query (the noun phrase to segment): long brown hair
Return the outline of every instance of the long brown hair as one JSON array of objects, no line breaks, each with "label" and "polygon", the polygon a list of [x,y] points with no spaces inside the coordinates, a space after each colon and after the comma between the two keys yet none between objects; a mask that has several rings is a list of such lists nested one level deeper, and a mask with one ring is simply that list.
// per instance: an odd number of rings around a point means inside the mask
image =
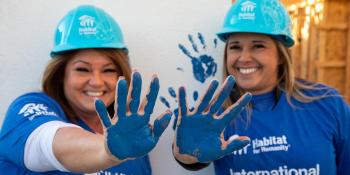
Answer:
[{"label": "long brown hair", "polygon": [[[42,82],[42,90],[49,96],[56,100],[60,105],[63,109],[68,119],[72,122],[76,122],[77,117],[75,113],[69,104],[65,96],[64,91],[64,81],[65,69],[68,62],[79,50],[75,50],[71,51],[68,51],[57,55],[50,61],[45,70],[43,75]],[[130,82],[131,72],[130,62],[127,54],[124,50],[120,49],[99,49],[101,48],[95,50],[110,58],[113,62],[121,71],[121,75],[124,76],[129,85]],[[111,116],[114,114],[114,103],[107,108]]]}]

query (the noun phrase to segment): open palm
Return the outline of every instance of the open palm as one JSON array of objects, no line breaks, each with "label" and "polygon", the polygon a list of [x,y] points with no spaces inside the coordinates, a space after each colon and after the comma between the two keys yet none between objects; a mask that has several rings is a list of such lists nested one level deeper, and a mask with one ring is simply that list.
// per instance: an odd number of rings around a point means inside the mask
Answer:
[{"label": "open palm", "polygon": [[215,160],[233,152],[234,151],[242,148],[247,145],[250,141],[248,137],[241,137],[234,139],[225,140],[222,135],[224,129],[242,110],[249,102],[251,98],[251,94],[247,93],[242,96],[238,101],[222,112],[221,111],[223,102],[228,97],[235,82],[233,77],[229,76],[218,93],[214,97],[214,93],[218,86],[218,82],[215,80],[212,81],[207,91],[199,102],[195,109],[191,112],[188,111],[185,89],[182,86],[179,90],[179,113],[176,131],[176,146],[180,154],[185,154],[196,158],[200,162],[209,162]]}]

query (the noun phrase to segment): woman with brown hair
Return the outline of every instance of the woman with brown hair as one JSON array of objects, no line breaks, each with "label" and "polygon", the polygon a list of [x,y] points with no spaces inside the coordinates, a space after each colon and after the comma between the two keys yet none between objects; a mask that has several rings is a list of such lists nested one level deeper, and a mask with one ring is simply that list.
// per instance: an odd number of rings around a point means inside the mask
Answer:
[{"label": "woman with brown hair", "polygon": [[[182,121],[178,123],[174,151],[175,158],[187,169],[201,169],[213,161],[216,175],[270,174],[279,175],[289,174],[346,175],[350,174],[350,107],[334,88],[321,84],[299,79],[294,75],[292,59],[288,50],[295,43],[290,31],[291,26],[288,13],[279,0],[237,0],[232,6],[227,14],[224,24],[217,36],[226,43],[223,69],[225,77],[235,76],[236,84],[222,108],[236,106],[238,97],[245,93],[250,92],[252,96],[249,107],[242,111],[238,111],[239,117],[231,123],[213,131],[213,128],[219,128],[213,124],[209,125],[202,120],[197,120],[192,126],[203,126],[195,128]],[[180,94],[180,105],[179,111],[183,111],[179,118],[189,120],[195,116],[199,118],[207,117],[206,121],[217,116],[220,112],[207,116],[208,110],[198,113],[199,107],[191,112],[186,111],[186,105]],[[234,141],[238,143],[235,135],[245,135],[244,140],[250,139],[250,144],[241,150],[229,152],[223,151]],[[197,139],[192,142],[181,142],[181,140],[188,140],[195,134]],[[212,103],[208,103],[207,109],[212,109]],[[217,137],[208,137],[208,134],[213,135]],[[191,134],[184,134],[184,130]]]},{"label": "woman with brown hair", "polygon": [[155,75],[151,82],[146,98],[140,101],[141,87],[141,75],[137,72],[131,72],[127,49],[124,43],[121,31],[115,20],[108,14],[101,9],[90,5],[82,5],[70,11],[60,22],[57,28],[54,47],[51,53],[52,59],[44,73],[42,85],[43,92],[28,93],[17,98],[9,107],[0,134],[0,172],[6,174],[82,174],[87,173],[128,175],[129,174],[151,174],[151,167],[147,153],[153,149],[162,133],[168,125],[172,114],[168,110],[155,120],[154,125],[149,124],[159,89],[159,80]]}]

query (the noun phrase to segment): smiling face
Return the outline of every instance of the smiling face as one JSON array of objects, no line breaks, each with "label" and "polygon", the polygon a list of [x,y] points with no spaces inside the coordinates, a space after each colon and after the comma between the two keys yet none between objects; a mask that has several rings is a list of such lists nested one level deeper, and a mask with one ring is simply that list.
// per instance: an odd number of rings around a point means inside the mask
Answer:
[{"label": "smiling face", "polygon": [[94,115],[96,114],[94,104],[94,98],[98,98],[102,100],[107,106],[111,104],[114,100],[115,96],[115,88],[118,76],[121,75],[120,71],[110,58],[104,54],[92,49],[84,49],[80,50],[69,60],[65,69],[64,84],[64,93],[67,100],[69,104],[72,108],[77,114]]},{"label": "smiling face", "polygon": [[275,41],[270,37],[266,35],[249,33],[238,33],[230,35],[227,41],[227,48],[226,52],[227,56],[226,61],[226,68],[229,74],[233,75],[236,79],[237,85],[244,90],[252,93],[253,94],[260,94],[268,92],[275,88],[277,84],[278,74],[278,68],[279,62],[277,47]]}]

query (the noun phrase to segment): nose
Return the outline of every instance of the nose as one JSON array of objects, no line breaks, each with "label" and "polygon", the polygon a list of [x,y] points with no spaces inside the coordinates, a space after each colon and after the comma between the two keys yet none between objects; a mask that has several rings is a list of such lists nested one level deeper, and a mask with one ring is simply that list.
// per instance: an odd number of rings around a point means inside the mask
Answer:
[{"label": "nose", "polygon": [[252,60],[252,56],[249,49],[247,48],[243,48],[241,53],[239,57],[239,61],[251,61]]},{"label": "nose", "polygon": [[104,82],[104,80],[102,74],[98,72],[93,72],[92,76],[90,77],[89,84],[95,87],[98,87],[103,86]]}]

